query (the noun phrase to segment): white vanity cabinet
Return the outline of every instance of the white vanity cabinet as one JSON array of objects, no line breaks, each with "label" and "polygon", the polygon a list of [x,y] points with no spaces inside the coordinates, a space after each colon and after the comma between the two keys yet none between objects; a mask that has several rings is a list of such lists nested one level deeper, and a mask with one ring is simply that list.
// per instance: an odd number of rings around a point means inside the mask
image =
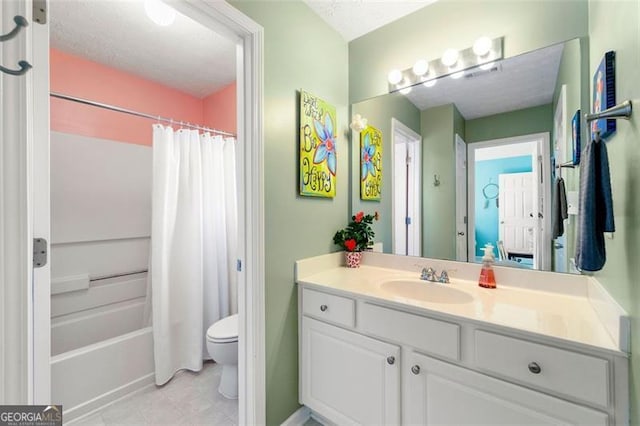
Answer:
[{"label": "white vanity cabinet", "polygon": [[417,425],[555,425],[561,424],[580,425],[608,425],[608,414],[519,386],[458,366],[447,363],[413,352],[409,357],[410,362],[405,375],[409,392],[405,393],[407,411],[403,423]]},{"label": "white vanity cabinet", "polygon": [[628,425],[627,360],[604,352],[569,345],[571,349],[544,342],[530,340],[516,330],[463,320],[458,321],[381,302],[373,301],[355,294],[336,294],[318,287],[301,285],[299,289],[300,323],[300,402],[335,424],[388,425],[516,425],[525,424],[548,425]]}]

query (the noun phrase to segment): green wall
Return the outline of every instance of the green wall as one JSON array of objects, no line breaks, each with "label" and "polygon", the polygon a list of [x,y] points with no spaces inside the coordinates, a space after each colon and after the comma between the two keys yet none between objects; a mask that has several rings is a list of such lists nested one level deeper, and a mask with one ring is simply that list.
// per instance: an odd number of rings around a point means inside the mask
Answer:
[{"label": "green wall", "polygon": [[[456,131],[464,132],[464,122],[457,109],[453,104],[426,109],[421,112],[421,133],[423,137],[422,156],[422,256],[426,257],[448,259],[455,259],[456,252],[455,247],[455,135]],[[439,175],[440,186],[434,186],[434,175]]]},{"label": "green wall", "polygon": [[[640,251],[640,149],[640,114],[636,108],[630,121],[618,120],[616,133],[607,143],[611,175],[616,231],[613,239],[606,239],[607,262],[603,270],[594,275],[632,317],[632,350],[630,375],[631,385],[631,424],[640,425],[640,319],[640,263],[637,258]],[[619,102],[630,98],[637,106],[640,99],[640,83],[638,77],[640,66],[640,1],[599,1],[589,0],[590,56],[590,76],[594,72],[606,51],[612,50],[616,52],[616,98]]]},{"label": "green wall", "polygon": [[[234,6],[264,27],[264,48],[265,218],[266,276],[265,280],[266,308],[266,393],[267,425],[279,425],[298,408],[298,350],[297,291],[293,274],[295,260],[333,251],[332,237],[336,230],[346,225],[349,201],[348,196],[348,58],[347,43],[306,5],[300,1],[274,2],[268,1],[232,1]],[[337,193],[335,199],[317,199],[298,196],[298,89],[305,89],[337,107],[338,162]]]},{"label": "green wall", "polygon": [[387,74],[391,69],[411,67],[418,58],[431,59],[441,57],[444,49],[450,47],[459,49],[469,47],[480,36],[505,37],[504,45],[505,57],[510,57],[546,46],[587,35],[588,27],[587,0],[522,0],[484,1],[462,0],[441,0],[420,10],[361,37],[349,43],[349,100],[354,102],[387,93]]},{"label": "green wall", "polygon": [[380,214],[380,220],[374,223],[372,228],[376,234],[375,241],[383,243],[384,252],[392,253],[392,237],[391,233],[392,225],[392,158],[391,119],[395,118],[420,135],[420,111],[402,95],[397,93],[377,97],[354,104],[352,108],[352,114],[360,114],[368,119],[368,124],[380,130],[383,135],[383,177],[381,201],[364,201],[360,199],[360,158],[359,133],[352,132],[351,165],[352,193],[351,198],[352,202],[351,213],[362,211],[369,214],[377,210]]},{"label": "green wall", "polygon": [[545,132],[551,132],[553,125],[553,109],[550,104],[539,106],[465,121],[466,125],[464,136],[465,142],[470,143]]}]

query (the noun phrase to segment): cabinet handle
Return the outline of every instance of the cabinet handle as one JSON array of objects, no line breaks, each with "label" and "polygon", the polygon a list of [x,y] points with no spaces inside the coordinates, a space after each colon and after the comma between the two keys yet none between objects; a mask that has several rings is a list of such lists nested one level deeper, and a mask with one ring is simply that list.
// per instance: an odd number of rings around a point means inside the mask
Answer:
[{"label": "cabinet handle", "polygon": [[325,312],[328,308],[328,306],[323,304],[323,305],[320,306],[320,310],[323,312]]},{"label": "cabinet handle", "polygon": [[536,362],[532,362],[528,364],[528,368],[531,373],[535,374],[539,374],[541,372],[541,368]]},{"label": "cabinet handle", "polygon": [[420,372],[420,367],[419,365],[415,365],[411,367],[411,371],[414,375],[418,375]]},{"label": "cabinet handle", "polygon": [[395,358],[394,356],[391,356],[387,357],[387,362],[389,365],[393,365],[395,362]]}]

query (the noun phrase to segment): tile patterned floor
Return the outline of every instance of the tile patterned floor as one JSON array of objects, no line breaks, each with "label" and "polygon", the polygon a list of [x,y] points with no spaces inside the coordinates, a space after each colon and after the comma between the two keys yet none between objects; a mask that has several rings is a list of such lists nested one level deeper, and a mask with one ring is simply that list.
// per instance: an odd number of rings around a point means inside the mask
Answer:
[{"label": "tile patterned floor", "polygon": [[200,373],[194,373],[186,371],[178,372],[170,382],[161,387],[151,387],[139,393],[110,405],[95,413],[71,423],[75,425],[107,426],[142,425],[201,425],[234,426],[238,425],[238,401],[226,399],[218,393],[217,388],[220,380],[221,366],[208,361]]}]

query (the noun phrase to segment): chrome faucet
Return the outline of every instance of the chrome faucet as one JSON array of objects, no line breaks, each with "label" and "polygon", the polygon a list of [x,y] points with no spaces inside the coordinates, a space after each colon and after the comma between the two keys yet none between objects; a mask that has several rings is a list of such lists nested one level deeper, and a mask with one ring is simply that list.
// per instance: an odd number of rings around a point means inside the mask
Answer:
[{"label": "chrome faucet", "polygon": [[421,274],[420,279],[422,280],[434,282],[436,281],[436,270],[431,267],[427,268],[423,268]]},{"label": "chrome faucet", "polygon": [[439,277],[438,277],[435,269],[431,267],[427,268],[423,268],[421,272],[420,279],[423,280],[433,282],[437,282],[445,284],[451,283],[450,282],[447,270],[442,271]]}]

